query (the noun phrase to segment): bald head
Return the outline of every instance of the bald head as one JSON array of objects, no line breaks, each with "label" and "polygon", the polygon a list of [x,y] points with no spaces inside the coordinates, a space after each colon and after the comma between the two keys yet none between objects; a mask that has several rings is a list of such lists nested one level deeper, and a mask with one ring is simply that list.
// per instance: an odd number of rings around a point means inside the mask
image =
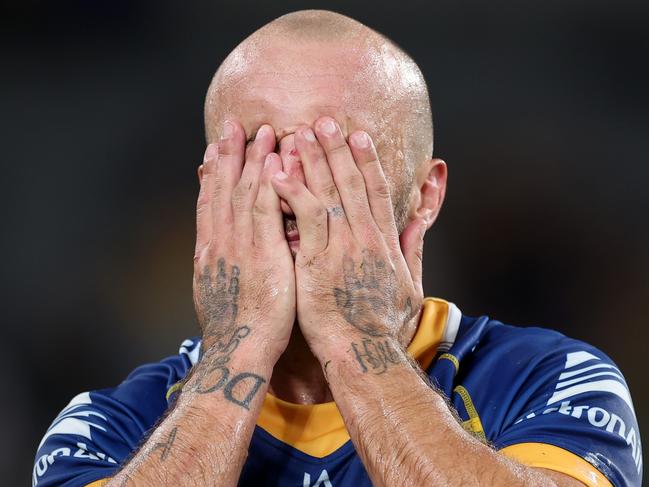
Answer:
[{"label": "bald head", "polygon": [[250,138],[263,123],[271,124],[276,130],[286,171],[300,177],[301,166],[290,158],[293,132],[301,125],[311,125],[319,116],[328,115],[337,119],[346,135],[358,129],[367,131],[374,140],[392,192],[396,218],[400,231],[404,226],[406,209],[415,171],[418,166],[431,158],[433,141],[431,110],[425,81],[416,63],[390,40],[359,22],[339,14],[318,10],[307,10],[285,15],[260,28],[235,48],[217,70],[208,91],[205,104],[205,125],[208,142],[218,140],[223,121],[231,118],[240,121]]}]

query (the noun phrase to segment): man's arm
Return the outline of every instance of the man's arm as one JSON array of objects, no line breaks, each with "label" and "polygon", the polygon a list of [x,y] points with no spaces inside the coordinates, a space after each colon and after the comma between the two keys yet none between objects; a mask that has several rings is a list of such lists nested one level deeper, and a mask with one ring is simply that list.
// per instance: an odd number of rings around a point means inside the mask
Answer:
[{"label": "man's arm", "polygon": [[260,356],[251,331],[236,347],[228,357],[227,365],[223,365],[225,356],[221,351],[207,351],[194,369],[178,397],[174,408],[160,424],[130,461],[108,485],[113,486],[140,485],[150,486],[169,485],[181,486],[206,485],[236,485],[247,454],[248,446],[270,377],[274,363]]},{"label": "man's arm", "polygon": [[500,454],[465,431],[458,422],[444,399],[425,380],[399,344],[388,339],[360,336],[351,341],[340,343],[337,350],[330,349],[323,356],[327,357],[327,377],[332,393],[356,448],[375,486],[411,485],[457,485],[584,486],[581,482],[560,473],[526,467]]},{"label": "man's arm", "polygon": [[369,134],[360,131],[350,135],[348,144],[338,124],[330,117],[322,117],[314,124],[315,134],[309,127],[296,131],[295,143],[304,167],[306,185],[283,173],[273,179],[273,187],[295,212],[300,235],[300,249],[296,257],[297,313],[302,332],[321,364],[353,442],[374,484],[378,486],[415,485],[556,485],[549,476],[505,458],[466,433],[455,419],[442,397],[429,386],[410,363],[404,349],[404,337],[415,322],[422,302],[421,267],[424,234],[443,198],[444,162],[433,161],[436,172],[424,184],[428,185],[422,198],[433,202],[398,235],[389,188]]},{"label": "man's arm", "polygon": [[282,167],[279,155],[271,153],[276,143],[274,130],[268,125],[261,126],[252,145],[246,149],[244,129],[236,122],[226,122],[220,143],[209,145],[200,173],[201,187],[197,207],[197,235],[194,262],[194,302],[202,333],[202,357],[185,383],[173,409],[131,459],[110,482],[111,486],[133,485],[148,486],[236,485],[246,457],[252,434],[275,363],[287,345],[295,318],[295,291],[293,261],[285,238],[279,199],[271,187],[270,178]]}]

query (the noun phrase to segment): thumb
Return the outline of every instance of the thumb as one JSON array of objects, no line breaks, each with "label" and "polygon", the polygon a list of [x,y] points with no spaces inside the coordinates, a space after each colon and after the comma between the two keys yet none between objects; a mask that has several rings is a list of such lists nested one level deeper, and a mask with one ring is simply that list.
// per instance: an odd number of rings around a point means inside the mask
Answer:
[{"label": "thumb", "polygon": [[401,249],[411,276],[414,287],[419,296],[423,296],[422,273],[423,246],[425,233],[427,228],[427,224],[425,220],[420,218],[412,221],[404,230],[400,236]]}]

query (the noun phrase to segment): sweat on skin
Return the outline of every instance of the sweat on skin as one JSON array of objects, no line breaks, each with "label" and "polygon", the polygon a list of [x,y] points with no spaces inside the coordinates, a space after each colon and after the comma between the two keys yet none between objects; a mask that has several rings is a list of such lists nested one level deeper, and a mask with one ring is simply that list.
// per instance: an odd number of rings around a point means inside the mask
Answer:
[{"label": "sweat on skin", "polygon": [[[252,35],[229,56],[215,76],[206,100],[206,127],[209,143],[199,175],[201,184],[197,205],[197,234],[194,261],[194,301],[204,340],[202,357],[189,375],[174,405],[147,440],[108,485],[237,485],[266,391],[305,403],[334,399],[357,452],[374,485],[582,485],[567,476],[524,466],[502,456],[463,430],[441,396],[424,381],[404,350],[414,333],[423,297],[421,284],[423,237],[436,218],[444,197],[447,166],[432,156],[432,128],[425,84],[416,65],[384,37],[350,19],[330,12],[306,11],[283,17]],[[368,374],[363,350],[381,350],[381,373]],[[286,242],[287,220],[299,230],[299,244]],[[422,424],[421,407],[429,413]],[[353,47],[339,40],[354,39]]]}]

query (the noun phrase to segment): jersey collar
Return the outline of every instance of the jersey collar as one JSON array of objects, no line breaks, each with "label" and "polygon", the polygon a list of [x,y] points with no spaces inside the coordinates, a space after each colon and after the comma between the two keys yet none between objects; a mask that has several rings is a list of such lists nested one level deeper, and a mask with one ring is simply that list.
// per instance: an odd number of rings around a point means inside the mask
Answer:
[{"label": "jersey collar", "polygon": [[[258,419],[256,424],[276,439],[314,457],[321,458],[331,454],[347,442],[350,438],[335,402],[304,405],[284,401],[267,393]],[[446,301],[436,298],[426,298],[423,303],[422,315],[413,339],[407,349],[408,354],[416,360],[424,370],[428,369],[447,330],[450,304]]]}]

